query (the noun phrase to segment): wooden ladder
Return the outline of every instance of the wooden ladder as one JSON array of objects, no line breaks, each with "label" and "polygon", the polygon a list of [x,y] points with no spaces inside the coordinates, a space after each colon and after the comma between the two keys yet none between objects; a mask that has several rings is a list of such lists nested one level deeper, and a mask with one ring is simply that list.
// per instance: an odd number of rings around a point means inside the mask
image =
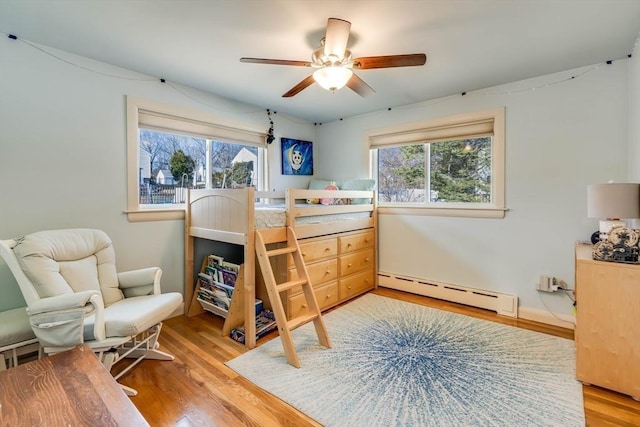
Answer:
[{"label": "wooden ladder", "polygon": [[[260,230],[255,230],[255,246],[257,257],[274,314],[286,357],[288,363],[295,367],[300,368],[300,363],[293,342],[291,331],[307,323],[313,321],[320,345],[331,348],[331,344],[321,314],[297,240],[293,229],[287,226],[287,246],[271,250],[267,250],[263,236]],[[308,312],[298,317],[288,320],[282,304],[280,293],[293,288],[297,286],[301,286],[306,300]],[[299,279],[277,284],[271,265],[270,258],[287,254],[291,254]]]}]

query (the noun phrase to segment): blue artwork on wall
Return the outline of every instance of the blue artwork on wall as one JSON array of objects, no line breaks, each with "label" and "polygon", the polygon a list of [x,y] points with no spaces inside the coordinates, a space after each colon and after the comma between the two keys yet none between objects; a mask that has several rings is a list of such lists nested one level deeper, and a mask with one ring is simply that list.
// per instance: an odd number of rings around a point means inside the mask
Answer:
[{"label": "blue artwork on wall", "polygon": [[281,138],[282,168],[282,175],[313,175],[313,153],[312,142],[288,138]]}]

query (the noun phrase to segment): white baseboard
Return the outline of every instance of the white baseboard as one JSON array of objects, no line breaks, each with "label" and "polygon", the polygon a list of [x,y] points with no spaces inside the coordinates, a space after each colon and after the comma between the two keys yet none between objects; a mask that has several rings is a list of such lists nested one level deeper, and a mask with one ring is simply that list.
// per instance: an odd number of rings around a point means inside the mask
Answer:
[{"label": "white baseboard", "polygon": [[555,313],[551,313],[548,311],[527,307],[519,307],[519,318],[538,322],[570,329],[575,329],[575,317],[568,315]]},{"label": "white baseboard", "polygon": [[380,286],[412,293],[490,310],[495,311],[499,314],[511,317],[518,318],[518,300],[516,296],[476,289],[424,279],[420,279],[407,276],[402,276],[392,273],[378,272],[378,283]]}]

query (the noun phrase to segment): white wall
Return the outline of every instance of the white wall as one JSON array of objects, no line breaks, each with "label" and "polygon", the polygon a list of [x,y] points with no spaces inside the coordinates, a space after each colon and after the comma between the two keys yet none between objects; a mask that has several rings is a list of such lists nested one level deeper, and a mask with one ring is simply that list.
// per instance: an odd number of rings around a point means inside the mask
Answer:
[{"label": "white wall", "polygon": [[[112,237],[116,251],[118,268],[124,270],[156,265],[164,270],[162,285],[164,291],[183,291],[184,225],[183,220],[140,223],[130,223],[123,212],[126,207],[126,165],[125,94],[165,103],[211,112],[217,115],[246,123],[252,128],[268,129],[269,123],[264,108],[241,104],[188,88],[181,88],[190,98],[153,78],[52,49],[46,48],[72,62],[99,72],[125,78],[110,77],[75,67],[45,54],[19,41],[12,41],[5,37],[0,40],[0,238],[5,239],[44,229],[72,227],[89,227],[103,229]],[[274,119],[277,140],[268,149],[271,163],[271,187],[281,189],[288,185],[305,185],[309,178],[302,178],[305,182],[288,184],[287,177],[280,176],[279,143],[281,136],[314,140],[316,128],[302,120],[276,115]],[[5,263],[0,261],[0,311],[25,304]]]},{"label": "white wall", "polygon": [[[379,215],[379,270],[515,295],[520,298],[521,313],[553,318],[544,305],[561,316],[571,314],[571,301],[560,293],[539,295],[534,286],[540,275],[553,275],[574,286],[574,243],[578,240],[586,240],[597,227],[597,221],[586,218],[586,188],[589,183],[626,180],[628,168],[628,60],[619,60],[610,65],[602,65],[575,79],[570,78],[594,67],[588,67],[470,93],[323,124],[319,140],[322,149],[319,166],[324,178],[364,177],[368,172],[366,131],[390,125],[504,106],[506,110],[506,204],[509,210],[504,219],[480,219],[421,216]],[[564,83],[552,84],[567,79]]]}]

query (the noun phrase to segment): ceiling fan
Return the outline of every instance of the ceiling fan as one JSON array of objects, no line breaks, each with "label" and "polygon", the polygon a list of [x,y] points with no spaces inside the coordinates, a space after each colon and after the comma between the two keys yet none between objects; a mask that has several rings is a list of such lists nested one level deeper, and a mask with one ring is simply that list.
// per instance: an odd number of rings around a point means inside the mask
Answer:
[{"label": "ceiling fan", "polygon": [[351,52],[347,47],[351,25],[349,21],[329,17],[325,37],[321,40],[320,47],[313,52],[311,62],[305,61],[270,59],[242,57],[240,61],[244,63],[251,63],[311,67],[316,68],[315,72],[300,82],[283,95],[283,97],[292,97],[315,82],[331,92],[341,89],[345,85],[364,98],[376,92],[352,71],[381,68],[420,66],[426,64],[426,57],[425,53],[413,54],[361,57],[352,58]]}]

